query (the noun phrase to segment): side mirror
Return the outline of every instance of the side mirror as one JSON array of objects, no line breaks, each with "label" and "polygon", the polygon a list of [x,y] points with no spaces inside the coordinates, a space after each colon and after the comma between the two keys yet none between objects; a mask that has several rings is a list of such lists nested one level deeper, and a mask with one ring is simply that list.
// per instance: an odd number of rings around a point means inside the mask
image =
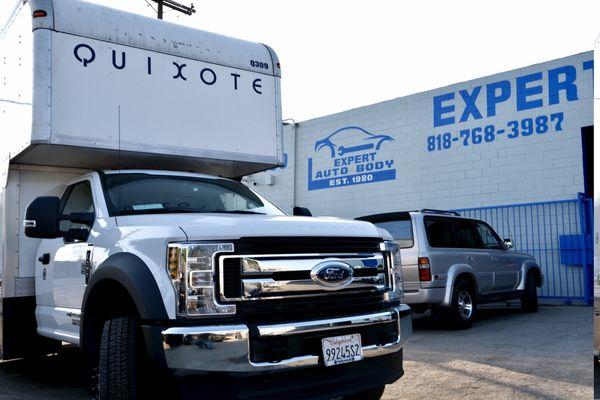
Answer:
[{"label": "side mirror", "polygon": [[504,243],[505,249],[509,249],[514,247],[514,245],[511,239],[504,239]]},{"label": "side mirror", "polygon": [[57,197],[38,197],[27,208],[25,219],[23,222],[25,235],[31,238],[50,239],[57,238],[62,236],[59,227],[60,199]]},{"label": "side mirror", "polygon": [[312,214],[308,208],[302,207],[294,207],[293,210],[293,215],[296,216],[303,216],[312,217]]}]

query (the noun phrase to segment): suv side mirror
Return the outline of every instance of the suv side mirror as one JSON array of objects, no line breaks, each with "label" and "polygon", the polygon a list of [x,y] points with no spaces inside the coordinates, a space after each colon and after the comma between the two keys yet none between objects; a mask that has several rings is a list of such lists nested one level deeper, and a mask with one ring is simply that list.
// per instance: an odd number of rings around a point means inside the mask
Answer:
[{"label": "suv side mirror", "polygon": [[514,247],[514,245],[511,239],[504,239],[504,245],[505,249],[509,249]]},{"label": "suv side mirror", "polygon": [[302,207],[294,207],[293,210],[293,215],[296,216],[303,216],[312,217],[312,214],[308,208]]},{"label": "suv side mirror", "polygon": [[38,197],[28,206],[25,219],[23,222],[25,234],[29,238],[52,239],[57,238],[62,236],[59,227],[60,199],[57,197]]}]

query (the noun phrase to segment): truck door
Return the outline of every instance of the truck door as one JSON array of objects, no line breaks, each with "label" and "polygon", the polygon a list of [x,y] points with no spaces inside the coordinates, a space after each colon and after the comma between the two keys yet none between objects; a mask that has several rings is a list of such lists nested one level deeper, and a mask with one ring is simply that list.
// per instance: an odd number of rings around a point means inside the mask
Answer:
[{"label": "truck door", "polygon": [[483,222],[477,221],[477,230],[483,243],[484,248],[490,252],[494,276],[494,291],[510,291],[516,289],[519,280],[520,268],[516,260],[511,253],[506,251],[502,242],[499,237],[491,227]]},{"label": "truck door", "polygon": [[[61,217],[60,228],[65,234],[63,238],[48,240],[44,240],[38,252],[38,258],[42,261],[45,257],[48,264],[42,265],[42,283],[45,287],[39,291],[45,294],[43,299],[47,306],[43,318],[48,325],[44,328],[53,329],[56,337],[66,341],[77,341],[79,336],[79,326],[80,310],[86,283],[85,267],[91,255],[92,246],[87,239],[94,221],[95,211],[90,181],[85,180],[74,184],[68,187],[61,199]],[[91,222],[81,222],[87,219]]]}]

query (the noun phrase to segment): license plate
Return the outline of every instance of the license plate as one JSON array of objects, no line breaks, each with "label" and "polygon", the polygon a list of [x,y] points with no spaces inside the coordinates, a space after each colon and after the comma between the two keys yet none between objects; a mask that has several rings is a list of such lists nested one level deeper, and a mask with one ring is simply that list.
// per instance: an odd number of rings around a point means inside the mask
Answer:
[{"label": "license plate", "polygon": [[343,364],[362,360],[363,357],[361,339],[361,334],[350,334],[352,335],[347,335],[325,338],[322,339],[322,345],[323,357],[325,366],[330,366]]}]

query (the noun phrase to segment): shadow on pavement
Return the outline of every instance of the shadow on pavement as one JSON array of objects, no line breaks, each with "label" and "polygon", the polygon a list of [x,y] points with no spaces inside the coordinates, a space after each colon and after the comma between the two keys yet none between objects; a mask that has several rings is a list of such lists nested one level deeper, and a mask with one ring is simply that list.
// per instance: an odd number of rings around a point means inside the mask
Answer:
[{"label": "shadow on pavement", "polygon": [[[486,305],[477,309],[477,313],[474,322],[475,326],[483,321],[499,319],[501,317],[507,317],[524,314],[523,313],[518,305],[512,305],[508,306],[504,305]],[[433,330],[448,331],[450,330],[443,320],[433,317],[428,313],[426,314],[417,314],[413,321],[413,328],[421,330]]]},{"label": "shadow on pavement", "polygon": [[33,398],[56,399],[86,399],[90,398],[87,391],[87,370],[84,358],[77,349],[65,348],[60,354],[43,357],[33,360],[13,360],[0,363],[0,386],[3,399],[22,399]]},{"label": "shadow on pavement", "polygon": [[[473,327],[466,330],[451,330],[443,321],[430,317],[418,317],[412,321],[416,333],[409,343],[404,357],[408,360],[425,363],[447,369],[456,363],[467,365],[479,365],[490,370],[518,373],[528,377],[534,377],[576,385],[591,384],[591,365],[590,358],[591,350],[586,351],[586,344],[591,342],[591,308],[578,306],[566,307],[541,307],[538,313],[523,313],[518,306],[486,305],[479,309]],[[467,374],[475,371],[465,370],[460,373]]]}]

